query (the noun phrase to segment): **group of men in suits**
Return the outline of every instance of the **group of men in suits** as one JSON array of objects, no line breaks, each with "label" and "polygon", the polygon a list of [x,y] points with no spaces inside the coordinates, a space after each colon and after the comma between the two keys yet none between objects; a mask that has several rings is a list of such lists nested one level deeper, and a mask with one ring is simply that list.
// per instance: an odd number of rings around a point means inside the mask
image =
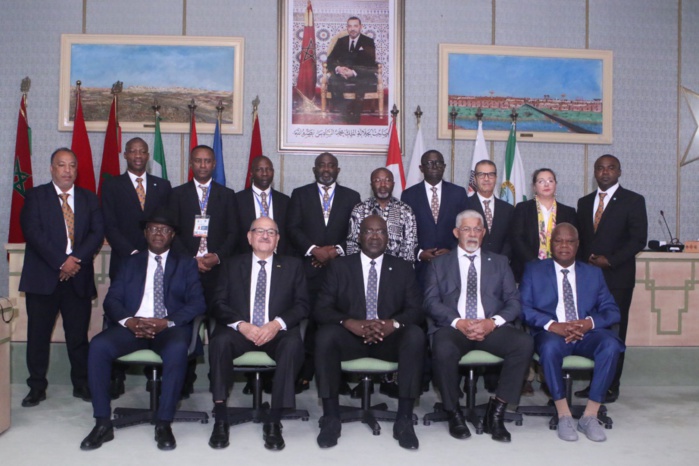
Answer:
[{"label": "group of men in suits", "polygon": [[[444,181],[445,159],[437,150],[426,151],[420,162],[425,181],[404,191],[401,202],[391,197],[392,179],[382,168],[372,173],[372,189],[379,208],[356,220],[358,253],[347,255],[352,210],[361,204],[358,192],[337,183],[340,167],[336,157],[326,152],[316,158],[313,169],[316,182],[295,189],[290,199],[271,187],[275,170],[266,156],[252,162],[252,188],[237,194],[212,180],[215,159],[212,148],[198,145],[189,156],[194,179],[174,189],[166,181],[146,173],[149,146],[138,137],[125,145],[126,173],[105,183],[101,210],[95,195],[74,185],[78,162],[70,149],[58,149],[51,157],[52,182],[29,191],[21,218],[28,244],[20,290],[27,292],[29,393],[21,404],[32,407],[45,399],[49,338],[58,311],[63,314],[75,396],[93,402],[96,426],[80,447],[89,451],[112,439],[109,401],[124,390],[110,380],[111,361],[137,348],[152,348],[163,356],[163,390],[156,425],[156,441],[162,450],[176,447],[170,424],[187,375],[187,350],[193,317],[206,312],[215,325],[210,334],[211,385],[216,420],[209,444],[223,449],[230,443],[226,408],[232,381],[233,358],[257,348],[277,361],[272,390],[272,408],[262,430],[266,449],[284,449],[280,420],[283,409],[294,408],[295,391],[307,387],[315,371],[324,412],[317,444],[325,449],[336,444],[341,430],[338,399],[341,361],[369,355],[398,362],[398,415],[393,434],[403,448],[419,448],[412,424],[412,407],[421,390],[427,335],[432,351],[430,365],[449,417],[449,434],[460,439],[471,436],[458,404],[458,360],[471,349],[483,349],[504,358],[500,381],[488,407],[483,428],[497,441],[511,441],[503,422],[507,404],[518,404],[522,382],[536,345],[548,378],[559,380],[561,354],[599,355],[589,350],[603,336],[610,358],[599,363],[589,391],[589,408],[577,428],[594,440],[603,440],[590,419],[608,394],[612,372],[619,372],[631,287],[625,275],[633,277],[634,255],[644,245],[646,226],[644,197],[619,187],[620,163],[613,155],[601,156],[594,165],[599,191],[579,200],[580,241],[574,227],[563,224],[554,232],[552,261],[565,269],[574,265],[577,288],[538,289],[541,277],[555,270],[544,261],[527,265],[521,298],[508,262],[507,230],[513,207],[493,196],[498,172],[492,162],[482,161],[476,167],[477,194],[469,199],[464,188]],[[105,301],[107,329],[92,341],[88,360],[87,328],[95,289],[91,263],[105,235],[113,248],[110,290]],[[417,232],[414,262],[390,254],[391,216],[383,212],[391,203],[411,209]],[[621,308],[622,338],[603,330],[616,323],[616,305]],[[566,415],[559,387],[554,381],[552,393],[561,417]],[[522,311],[535,339],[515,327]],[[299,323],[311,315],[304,344]],[[574,439],[569,422],[565,440]],[[576,314],[567,313],[572,301]],[[427,316],[427,334],[421,326]]]}]

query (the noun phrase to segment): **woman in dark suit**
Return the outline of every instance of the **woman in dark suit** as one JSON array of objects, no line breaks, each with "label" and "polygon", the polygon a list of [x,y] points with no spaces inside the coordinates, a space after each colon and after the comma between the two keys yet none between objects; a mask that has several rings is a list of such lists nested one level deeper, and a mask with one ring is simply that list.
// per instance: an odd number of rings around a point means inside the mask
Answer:
[{"label": "woman in dark suit", "polygon": [[557,184],[556,176],[552,169],[540,168],[533,173],[532,181],[535,194],[535,198],[516,205],[512,220],[511,237],[510,241],[513,249],[512,266],[516,281],[519,282],[524,270],[525,265],[528,261],[545,259],[551,257],[550,239],[552,230],[557,224],[566,222],[576,225],[576,214],[575,209],[557,202],[555,197]]}]

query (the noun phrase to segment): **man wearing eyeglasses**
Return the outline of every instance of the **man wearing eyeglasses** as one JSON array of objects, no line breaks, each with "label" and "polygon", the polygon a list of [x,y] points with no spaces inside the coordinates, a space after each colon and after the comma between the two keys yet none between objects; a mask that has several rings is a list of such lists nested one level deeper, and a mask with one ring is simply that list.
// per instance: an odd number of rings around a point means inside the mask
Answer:
[{"label": "man wearing eyeglasses", "polygon": [[229,444],[229,423],[227,411],[228,394],[233,382],[233,360],[248,351],[263,351],[277,363],[273,379],[271,410],[264,420],[263,431],[264,447],[270,450],[281,450],[286,446],[281,431],[282,410],[295,408],[295,380],[304,358],[304,349],[298,324],[308,315],[309,307],[306,280],[300,259],[291,257],[279,256],[273,253],[279,241],[279,231],[276,222],[268,217],[260,217],[253,222],[246,236],[253,251],[227,260],[223,265],[211,310],[216,322],[209,344],[209,355],[211,370],[211,387],[214,404],[215,421],[209,444],[214,449],[226,448]]},{"label": "man wearing eyeglasses", "polygon": [[509,239],[510,224],[515,208],[510,204],[495,197],[494,192],[497,185],[497,167],[491,160],[482,160],[475,166],[475,174],[476,194],[468,198],[467,208],[476,211],[482,215],[484,219],[485,235],[482,241],[483,250],[511,257],[512,251]]},{"label": "man wearing eyeglasses", "polygon": [[111,284],[103,305],[108,328],[94,337],[90,344],[88,363],[88,376],[96,425],[79,447],[83,450],[93,450],[114,439],[109,393],[112,362],[119,357],[141,349],[150,349],[159,354],[163,361],[162,387],[158,410],[155,416],[155,439],[160,450],[172,450],[177,446],[171,427],[187,369],[188,350],[192,334],[192,323],[195,317],[205,313],[205,303],[195,260],[177,253],[170,248],[176,233],[177,225],[171,212],[160,207],[142,225],[148,248],[128,258]]},{"label": "man wearing eyeglasses", "polygon": [[436,258],[429,264],[426,283],[424,307],[431,320],[429,332],[432,336],[432,362],[435,382],[440,390],[443,406],[449,415],[449,434],[458,439],[468,438],[470,433],[459,407],[459,359],[472,350],[484,350],[503,359],[500,381],[494,396],[489,401],[484,421],[484,431],[492,435],[493,440],[507,442],[512,438],[504,426],[504,414],[508,404],[518,404],[522,385],[533,353],[533,341],[531,336],[511,325],[519,317],[521,309],[517,287],[506,257],[484,250],[481,246],[486,232],[482,215],[472,209],[458,214],[453,232],[460,245],[450,253]]}]

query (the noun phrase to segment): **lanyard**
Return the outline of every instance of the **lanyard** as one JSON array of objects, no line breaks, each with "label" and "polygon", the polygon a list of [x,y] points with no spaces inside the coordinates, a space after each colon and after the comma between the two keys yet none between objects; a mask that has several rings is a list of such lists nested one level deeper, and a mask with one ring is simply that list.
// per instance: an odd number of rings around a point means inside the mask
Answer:
[{"label": "lanyard", "polygon": [[329,212],[332,202],[336,191],[334,188],[332,193],[329,197],[327,202],[323,201],[324,194],[320,187],[319,189],[318,187],[318,191],[321,197],[321,201],[324,213],[325,212]]},{"label": "lanyard", "polygon": [[[207,190],[206,196],[203,200],[199,199],[199,203],[202,216],[206,214],[206,209],[208,205],[208,202],[211,191],[212,185],[209,185],[209,186]],[[198,194],[198,189],[197,192]]]},{"label": "lanyard", "polygon": [[260,212],[262,216],[266,216],[269,217],[269,211],[271,210],[272,204],[272,194],[271,189],[267,199],[268,208],[266,212],[264,211],[262,203],[260,194],[257,193],[253,191],[253,193],[259,207]]}]

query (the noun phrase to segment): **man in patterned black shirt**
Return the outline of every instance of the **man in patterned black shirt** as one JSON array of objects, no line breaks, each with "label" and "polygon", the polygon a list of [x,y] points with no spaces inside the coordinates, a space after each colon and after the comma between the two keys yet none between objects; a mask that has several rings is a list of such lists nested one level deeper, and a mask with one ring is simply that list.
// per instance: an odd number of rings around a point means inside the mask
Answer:
[{"label": "man in patterned black shirt", "polygon": [[358,241],[360,226],[363,219],[371,215],[379,215],[386,221],[388,228],[388,240],[387,253],[411,262],[415,261],[415,249],[417,245],[417,229],[415,216],[410,206],[392,196],[393,189],[395,184],[392,172],[385,168],[378,168],[371,173],[370,182],[373,194],[370,198],[354,207],[351,214],[347,242],[347,255],[360,252],[360,247]]}]

